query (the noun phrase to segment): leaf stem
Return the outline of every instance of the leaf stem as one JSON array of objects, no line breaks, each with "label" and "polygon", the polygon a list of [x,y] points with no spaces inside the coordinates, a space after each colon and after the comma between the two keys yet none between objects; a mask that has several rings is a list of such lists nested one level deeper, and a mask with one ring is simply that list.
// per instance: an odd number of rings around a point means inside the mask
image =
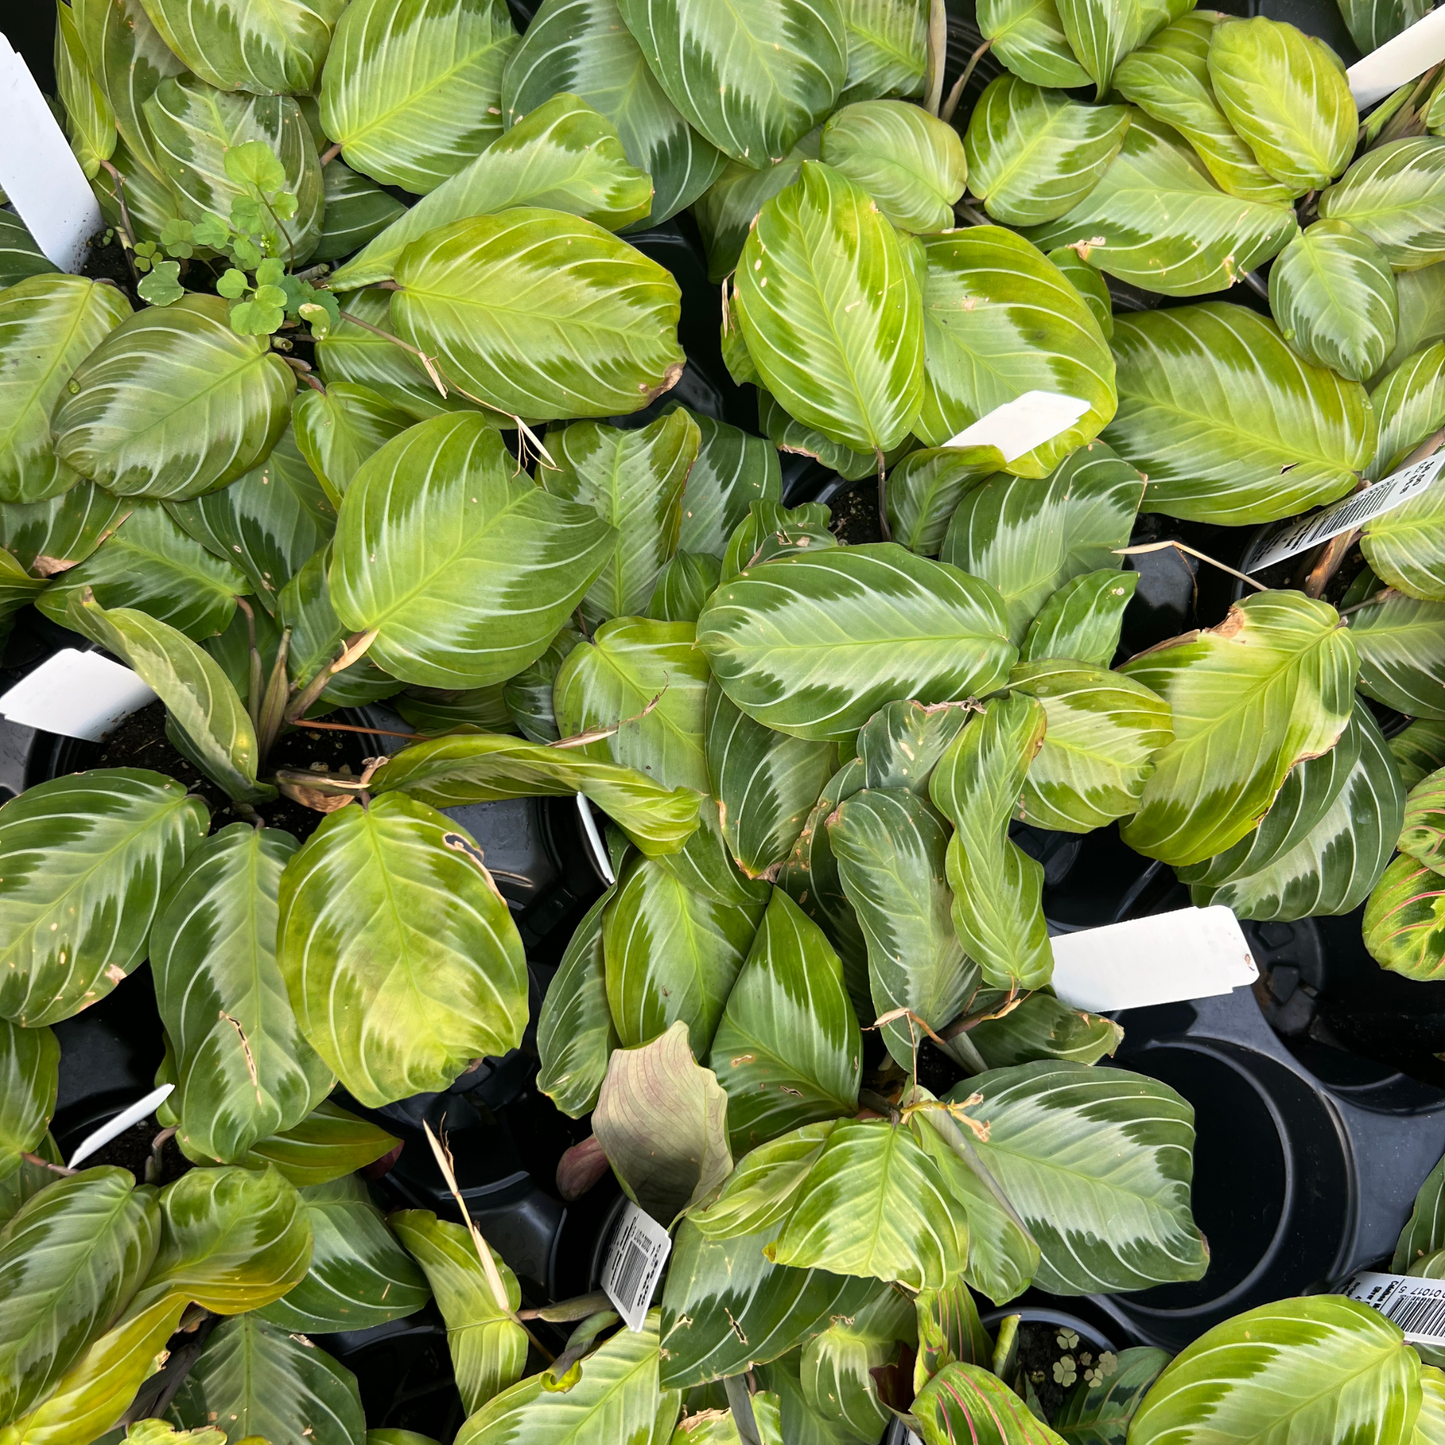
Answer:
[{"label": "leaf stem", "polygon": [[1112,549],[1114,555],[1129,556],[1151,553],[1171,548],[1186,553],[1210,564],[1242,581],[1261,592],[1270,590],[1266,585],[1257,581],[1248,575],[1217,560],[1181,542],[1171,540],[1138,545],[1119,549]]},{"label": "leaf stem", "polygon": [[991,47],[993,39],[986,39],[972,54],[959,78],[951,89],[939,113],[939,118],[949,123],[957,109],[967,84],[971,78],[978,63]]},{"label": "leaf stem", "polygon": [[939,116],[947,48],[947,14],[945,0],[929,0],[924,109],[932,116]]}]

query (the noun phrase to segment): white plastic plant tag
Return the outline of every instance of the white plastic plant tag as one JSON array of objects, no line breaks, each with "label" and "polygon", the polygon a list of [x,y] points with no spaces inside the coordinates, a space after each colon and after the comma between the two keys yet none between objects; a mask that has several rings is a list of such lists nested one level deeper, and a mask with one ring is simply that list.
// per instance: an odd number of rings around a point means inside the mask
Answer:
[{"label": "white plastic plant tag", "polygon": [[56,653],[0,697],[0,714],[13,722],[42,731],[97,742],[121,720],[155,700],[157,694],[130,669],[93,651],[66,649]]},{"label": "white plastic plant tag", "polygon": [[1346,76],[1357,106],[1363,108],[1383,99],[1404,84],[1418,77],[1445,57],[1445,9],[1436,9],[1349,68]]},{"label": "white plastic plant tag", "polygon": [[62,271],[74,272],[82,264],[88,239],[105,225],[102,214],[88,182],[48,104],[25,63],[0,34],[0,122],[5,140],[0,149],[0,188],[14,206],[43,253]]},{"label": "white plastic plant tag", "polygon": [[1371,485],[1325,511],[1296,522],[1287,523],[1280,532],[1266,540],[1257,555],[1246,556],[1243,570],[1252,573],[1307,550],[1392,510],[1433,484],[1445,469],[1445,449]]},{"label": "white plastic plant tag", "polygon": [[1089,403],[1071,396],[1035,390],[1027,392],[1015,399],[996,408],[944,443],[945,448],[995,445],[1009,462],[1041,446],[1076,423],[1089,409]]},{"label": "white plastic plant tag", "polygon": [[71,1156],[68,1167],[73,1169],[133,1125],[148,1117],[174,1090],[175,1084],[169,1083],[159,1086],[128,1107],[85,1138]]},{"label": "white plastic plant tag", "polygon": [[655,1287],[671,1250],[671,1239],[667,1231],[634,1203],[629,1201],[613,1234],[602,1276],[603,1289],[629,1328],[634,1331],[642,1331]]},{"label": "white plastic plant tag", "polygon": [[1055,963],[1052,985],[1059,998],[1074,1008],[1098,1013],[1226,994],[1257,979],[1258,971],[1236,917],[1228,907],[1217,905],[1206,908],[1190,908],[1056,936],[1051,941]]},{"label": "white plastic plant tag", "polygon": [[1369,1305],[1403,1330],[1406,1343],[1438,1347],[1445,1346],[1445,1281],[1366,1271],[1355,1274],[1343,1292],[1345,1296]]},{"label": "white plastic plant tag", "polygon": [[588,800],[585,795],[579,792],[576,796],[576,804],[586,837],[598,867],[606,883],[610,886],[616,883],[616,878],[605,843],[599,831]]}]

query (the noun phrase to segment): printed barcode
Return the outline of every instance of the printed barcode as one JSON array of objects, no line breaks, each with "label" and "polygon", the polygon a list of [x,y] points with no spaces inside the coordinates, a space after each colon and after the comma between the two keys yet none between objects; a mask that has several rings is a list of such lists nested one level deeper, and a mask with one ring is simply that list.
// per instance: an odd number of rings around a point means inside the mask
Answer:
[{"label": "printed barcode", "polygon": [[1409,1293],[1402,1291],[1382,1301],[1378,1307],[1381,1314],[1390,1319],[1408,1336],[1416,1335],[1432,1339],[1440,1337],[1445,1326],[1445,1290],[1436,1289]]},{"label": "printed barcode", "polygon": [[667,1231],[636,1204],[628,1201],[612,1237],[603,1272],[603,1288],[618,1312],[632,1330],[641,1330],[644,1326],[653,1292],[671,1248],[671,1238]]},{"label": "printed barcode", "polygon": [[625,1244],[626,1253],[616,1277],[616,1292],[628,1301],[637,1299],[641,1284],[654,1255],[647,1245],[631,1237]]}]

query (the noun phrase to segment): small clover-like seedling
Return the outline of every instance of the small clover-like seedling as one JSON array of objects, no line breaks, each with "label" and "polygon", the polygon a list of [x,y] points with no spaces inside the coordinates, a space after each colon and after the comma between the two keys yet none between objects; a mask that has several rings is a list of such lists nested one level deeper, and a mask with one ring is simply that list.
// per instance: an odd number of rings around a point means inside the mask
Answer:
[{"label": "small clover-like seedling", "polygon": [[1072,1356],[1066,1355],[1054,1362],[1052,1368],[1053,1379],[1056,1384],[1066,1388],[1074,1384],[1078,1376],[1075,1362]]},{"label": "small clover-like seedling", "polygon": [[186,293],[179,280],[180,263],[174,259],[152,263],[152,268],[138,283],[137,290],[142,299],[154,306],[169,306],[180,300]]}]

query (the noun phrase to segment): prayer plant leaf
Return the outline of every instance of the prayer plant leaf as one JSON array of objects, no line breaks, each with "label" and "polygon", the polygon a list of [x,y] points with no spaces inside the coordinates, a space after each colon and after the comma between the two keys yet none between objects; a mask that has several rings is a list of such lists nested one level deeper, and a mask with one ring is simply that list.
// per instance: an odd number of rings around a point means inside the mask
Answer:
[{"label": "prayer plant leaf", "polygon": [[[1375,481],[1399,468],[1419,444],[1427,440],[1445,421],[1445,343],[1438,342],[1406,357],[1371,388],[1371,402],[1380,424],[1377,455],[1363,475]],[[1429,576],[1431,568],[1441,565],[1432,550],[1428,533],[1416,536],[1413,551],[1421,553],[1420,569],[1409,569],[1404,548],[1382,547],[1379,542],[1398,526],[1404,534],[1424,532],[1419,523],[1441,504],[1438,495],[1428,488],[1419,500],[1414,498],[1365,524],[1361,545],[1374,570],[1393,586],[1411,574]],[[1389,576],[1371,558],[1372,550],[1391,556],[1397,576]],[[1429,596],[1445,589],[1445,584],[1423,584],[1432,590],[1420,591],[1420,582],[1401,588],[1414,595]]]},{"label": "prayer plant leaf", "polygon": [[1042,991],[1028,995],[1014,1009],[1000,1017],[981,1021],[969,1030],[969,1039],[989,1068],[995,1069],[1053,1058],[1091,1066],[1114,1052],[1124,1036],[1122,1027],[1106,1017],[1072,1009],[1050,994]]},{"label": "prayer plant leaf", "polygon": [[1043,869],[1006,836],[1030,767],[1045,738],[1045,710],[1039,701],[1021,692],[989,701],[957,736],[935,768],[930,785],[932,803],[954,823],[955,832],[947,844],[947,879],[953,894],[952,917],[956,933],[990,985],[1010,989],[1034,989],[1048,982],[1054,963],[1041,904]]},{"label": "prayer plant leaf", "polygon": [[922,409],[914,432],[928,447],[946,446],[953,436],[999,406],[1035,390],[1069,395],[1089,404],[1082,417],[1055,437],[1006,463],[1005,470],[1034,479],[1048,475],[1068,454],[1092,440],[1113,416],[1117,404],[1113,358],[1087,302],[1052,262],[1027,240],[999,226],[973,226],[929,237],[922,242],[927,263],[923,291],[925,371]]},{"label": "prayer plant leaf", "polygon": [[359,0],[345,9],[337,26],[322,76],[320,110],[325,135],[341,143],[346,164],[377,181],[425,195],[463,168],[502,130],[501,79],[507,61],[519,40],[503,0],[436,0],[424,5],[411,0]]},{"label": "prayer plant leaf", "polygon": [[1147,1347],[1134,1347],[1120,1351],[1115,1372],[1079,1384],[1067,1396],[1054,1421],[1065,1445],[1124,1445],[1129,1425],[1141,1402],[1170,1358],[1168,1351]]},{"label": "prayer plant leaf", "polygon": [[[1391,142],[1366,152],[1339,181],[1321,194],[1319,208],[1320,217],[1347,222],[1378,245],[1396,271],[1410,271],[1445,258],[1445,202],[1442,198],[1440,177],[1445,171],[1445,139],[1435,136],[1418,136]],[[1402,309],[1402,322],[1414,316],[1407,306]]]},{"label": "prayer plant leaf", "polygon": [[994,587],[890,542],[802,552],[755,566],[721,585],[698,618],[697,641],[723,690],[737,707],[768,727],[813,740],[840,740],[855,732],[886,701],[907,696],[927,704],[987,693],[1001,684],[1015,657],[1002,601]]},{"label": "prayer plant leaf", "polygon": [[180,783],[155,772],[135,769],[103,769],[64,776],[31,787],[0,809],[0,1017],[32,1029],[66,1018],[109,993],[145,957],[148,934],[167,891],[209,826],[209,809]]},{"label": "prayer plant leaf", "polygon": [[[337,158],[333,158],[322,170],[324,208],[320,233],[311,260],[334,263],[359,251],[406,214],[406,208],[369,178],[352,170]],[[329,282],[335,288],[334,272]]]},{"label": "prayer plant leaf", "polygon": [[753,1147],[810,1121],[856,1114],[862,1045],[857,1020],[845,989],[840,961],[821,931],[780,888],[773,890],[747,959],[734,982],[712,1043],[709,1065],[728,1095],[728,1126],[732,1149],[739,1158]]},{"label": "prayer plant leaf", "polygon": [[1445,603],[1419,600],[1388,589],[1345,620],[1359,658],[1359,690],[1370,697],[1410,716],[1445,720]]},{"label": "prayer plant leaf", "polygon": [[0,547],[9,552],[27,572],[44,577],[55,576],[89,557],[131,511],[129,504],[87,481],[81,481],[61,495],[36,503],[0,504]]},{"label": "prayer plant leaf", "polygon": [[611,1056],[593,1115],[594,1134],[628,1197],[664,1225],[670,1225],[685,1209],[710,1195],[733,1171],[728,1142],[728,1097],[711,1071],[697,1065],[689,1046],[687,1025],[680,1019],[643,1047],[617,1049]]},{"label": "prayer plant leaf", "polygon": [[660,572],[645,614],[650,620],[695,623],[703,606],[720,581],[721,564],[717,558],[708,553],[691,553],[679,550]]},{"label": "prayer plant leaf", "polygon": [[0,292],[0,349],[7,360],[0,382],[0,499],[8,503],[37,503],[70,490],[80,478],[59,460],[52,446],[50,416],[73,374],[106,335],[130,315],[130,305],[117,289],[71,275],[32,275]]},{"label": "prayer plant leaf", "polygon": [[969,190],[981,199],[989,216],[1012,226],[1027,226],[1053,221],[1067,213],[1093,190],[1118,152],[1131,120],[1127,106],[1090,106],[1006,74],[992,81],[970,115],[965,143]]},{"label": "prayer plant leaf", "polygon": [[537,1044],[540,1061],[537,1085],[565,1115],[577,1119],[594,1109],[610,1056],[620,1043],[608,1002],[603,944],[603,921],[613,890],[609,889],[580,920],[568,943],[557,972],[543,999],[537,1025]]},{"label": "prayer plant leaf", "polygon": [[1303,360],[1289,347],[1274,324],[1241,305],[1211,303],[1117,318],[1114,345],[1118,366],[1119,410],[1103,439],[1148,478],[1142,510],[1227,526],[1278,520],[1343,496],[1356,485],[1356,472],[1368,464],[1376,445],[1376,420],[1363,387]]},{"label": "prayer plant leaf", "polygon": [[22,1167],[22,1154],[40,1149],[55,1109],[58,1087],[59,1042],[51,1031],[44,1027],[27,1029],[0,1020],[0,1181],[9,1177]]},{"label": "prayer plant leaf", "polygon": [[781,501],[781,473],[777,450],[764,439],[702,414],[689,413],[701,432],[699,448],[684,490],[681,526],[678,541],[679,551],[712,555],[721,560],[734,529],[748,516],[752,502],[762,500]]},{"label": "prayer plant leaf", "polygon": [[985,1098],[972,1112],[989,1123],[989,1139],[974,1146],[1043,1251],[1036,1283],[1052,1293],[1069,1295],[1145,1288],[1155,1283],[1200,1279],[1208,1265],[1208,1250],[1189,1209],[1194,1129],[1192,1107],[1164,1083],[1122,1070],[1059,1060],[1047,1060],[993,1071],[969,1079],[948,1097],[960,1100],[978,1091]]},{"label": "prayer plant leaf", "polygon": [[403,681],[441,688],[471,688],[502,681],[539,658],[605,563],[613,531],[591,508],[550,496],[516,468],[498,433],[475,414],[432,418],[397,436],[366,461],[353,478],[341,507],[329,580],[331,604],[346,627],[379,633],[369,652],[375,662]]},{"label": "prayer plant leaf", "polygon": [[1368,1441],[1375,1445],[1409,1445],[1421,1395],[1418,1356],[1404,1343],[1398,1327],[1365,1304],[1331,1295],[1287,1299],[1255,1308],[1214,1327],[1175,1358],[1154,1383],[1130,1425],[1129,1438],[1138,1445],[1156,1445],[1205,1421],[1222,1435],[1264,1432],[1281,1445],[1343,1445],[1347,1441]]},{"label": "prayer plant leaf", "polygon": [[159,1010],[174,1057],[177,1087],[167,1106],[179,1117],[178,1141],[190,1158],[238,1163],[260,1139],[300,1123],[329,1092],[335,1078],[300,1034],[276,960],[277,894],[283,869],[296,850],[296,839],[283,831],[235,822],[207,840],[190,857],[151,933],[150,954]]},{"label": "prayer plant leaf", "polygon": [[362,1168],[399,1147],[400,1141],[376,1126],[326,1099],[296,1125],[257,1141],[243,1162],[248,1169],[263,1169],[268,1163],[297,1188],[324,1185]]},{"label": "prayer plant leaf", "polygon": [[333,514],[336,509],[360,466],[387,442],[412,426],[413,417],[370,387],[338,380],[321,392],[308,387],[297,396],[293,404],[294,445],[312,477],[312,485],[319,484]]},{"label": "prayer plant leaf", "polygon": [[448,383],[495,412],[527,419],[598,417],[635,412],[675,384],[686,362],[676,335],[681,293],[674,278],[656,262],[588,220],[533,206],[520,206],[497,215],[472,217],[429,231],[407,246],[396,263],[391,319],[400,338],[435,360]]},{"label": "prayer plant leaf", "polygon": [[1045,1423],[1037,1418],[1019,1395],[985,1366],[956,1360],[944,1366],[919,1393],[913,1402],[912,1413],[921,1428],[923,1445],[951,1445],[963,1439],[978,1440],[980,1445],[1060,1445],[1060,1437]]},{"label": "prayer plant leaf", "polygon": [[934,557],[939,555],[951,519],[964,494],[983,479],[1004,469],[1004,456],[995,446],[927,448],[911,452],[902,458],[887,476],[887,513],[893,539],[920,555]]},{"label": "prayer plant leaf", "polygon": [[1058,11],[1069,46],[1090,78],[1096,83],[1098,97],[1102,98],[1109,90],[1114,69],[1120,59],[1149,37],[1154,30],[1176,18],[1187,9],[1187,2],[1148,3],[1144,0],[1058,0]]},{"label": "prayer plant leaf", "polygon": [[1156,770],[1146,783],[1137,814],[1121,827],[1121,837],[1133,849],[1176,866],[1196,863],[1223,851],[1251,831],[1273,802],[1292,766],[1333,748],[1350,718],[1357,664],[1355,643],[1330,605],[1287,591],[1252,594],[1233,606],[1222,624],[1190,634],[1133,659],[1120,670],[1164,698],[1173,711],[1174,740],[1156,756]]},{"label": "prayer plant leaf", "polygon": [[187,499],[234,481],[264,459],[286,428],[296,375],[270,348],[268,336],[240,336],[230,327],[228,303],[218,296],[190,294],[172,306],[144,308],[112,331],[75,371],[53,416],[56,455],[68,466],[119,495]]},{"label": "prayer plant leaf", "polygon": [[835,1429],[862,1439],[871,1439],[874,1431],[886,1429],[893,1413],[879,1399],[892,1368],[910,1363],[916,1342],[916,1313],[912,1301],[891,1285],[876,1289],[872,1297],[848,1319],[833,1318],[826,1329],[804,1344],[800,1367],[801,1391],[817,1415]]},{"label": "prayer plant leaf", "polygon": [[1433,981],[1445,976],[1445,931],[1440,918],[1441,899],[1445,896],[1445,884],[1434,868],[1404,853],[1390,862],[1367,901],[1363,921],[1363,937],[1367,950],[1382,967],[1417,981]]},{"label": "prayer plant leaf", "polygon": [[1020,651],[1020,662],[1035,662],[1050,658],[1064,658],[1099,667],[1108,667],[1118,649],[1124,613],[1138,586],[1139,573],[1117,571],[1108,567],[1072,578],[1049,598],[1030,625]]},{"label": "prayer plant leaf", "polygon": [[1167,128],[1136,112],[1120,149],[1099,184],[1067,214],[1032,231],[1031,240],[1047,249],[1068,245],[1097,269],[1143,289],[1172,296],[1192,296],[1224,289],[1284,248],[1299,230],[1293,209],[1283,201],[1242,200],[1217,188],[1197,167],[1191,155],[1170,139]]},{"label": "prayer plant leaf", "polygon": [[1420,718],[1412,722],[1389,740],[1389,746],[1399,771],[1402,782],[1407,789],[1412,788],[1432,772],[1445,765],[1445,722]]},{"label": "prayer plant leaf", "polygon": [[687,122],[717,148],[738,161],[759,169],[782,159],[801,136],[833,109],[847,75],[846,35],[839,0],[742,0],[722,9],[694,0],[620,0],[618,8],[658,83]]},{"label": "prayer plant leaf", "polygon": [[977,23],[984,38],[990,41],[993,52],[1008,70],[1031,84],[1052,88],[1066,89],[1084,87],[1091,79],[1071,50],[1055,0],[980,0],[977,9]]},{"label": "prayer plant leaf", "polygon": [[923,91],[927,61],[927,34],[928,6],[921,0],[843,0],[842,11],[847,43],[847,77],[838,105],[888,96],[917,96]]},{"label": "prayer plant leaf", "polygon": [[923,323],[918,284],[898,234],[865,191],[833,166],[805,161],[799,179],[764,204],[747,239],[734,278],[731,308],[753,362],[768,390],[794,419],[859,452],[889,451],[906,437],[917,421],[922,381]]},{"label": "prayer plant leaf", "polygon": [[330,813],[288,865],[281,881],[277,957],[301,1032],[359,1102],[374,1107],[421,1091],[445,1089],[475,1058],[504,1053],[519,1043],[526,1014],[526,974],[520,937],[472,839],[449,819],[425,805],[395,793]]}]

